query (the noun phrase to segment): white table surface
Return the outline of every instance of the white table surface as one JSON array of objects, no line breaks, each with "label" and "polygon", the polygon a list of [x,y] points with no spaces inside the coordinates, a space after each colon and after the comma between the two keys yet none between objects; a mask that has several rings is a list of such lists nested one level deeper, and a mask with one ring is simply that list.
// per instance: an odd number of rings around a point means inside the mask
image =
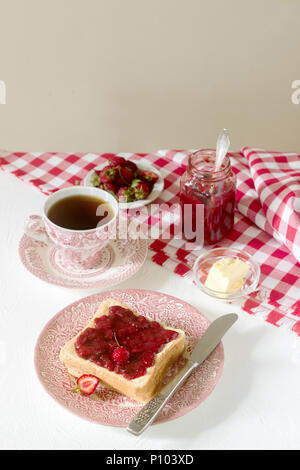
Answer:
[{"label": "white table surface", "polygon": [[[37,379],[33,364],[34,345],[42,328],[51,317],[64,307],[93,291],[65,289],[49,285],[32,276],[23,266],[18,257],[18,244],[23,232],[24,219],[30,214],[39,213],[45,196],[32,187],[0,171],[0,213],[1,219],[0,242],[1,251],[0,266],[0,395],[1,408],[0,429],[0,449],[7,449],[168,449],[285,449],[300,448],[299,418],[300,414],[300,339],[283,329],[274,327],[241,311],[238,321],[224,338],[225,360],[223,374],[215,390],[206,401],[193,411],[174,421],[153,427],[137,439],[121,428],[106,427],[88,422],[65,410],[46,393]],[[197,307],[211,320],[223,313],[240,310],[211,299],[198,291],[196,287],[148,261],[136,275],[114,288],[143,288],[156,290],[179,297]]]}]

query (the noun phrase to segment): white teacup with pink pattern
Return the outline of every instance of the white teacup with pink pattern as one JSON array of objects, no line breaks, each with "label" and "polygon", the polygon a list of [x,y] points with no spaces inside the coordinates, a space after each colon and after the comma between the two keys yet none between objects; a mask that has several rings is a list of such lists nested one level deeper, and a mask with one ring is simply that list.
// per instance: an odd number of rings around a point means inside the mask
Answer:
[{"label": "white teacup with pink pattern", "polygon": [[[119,209],[117,200],[108,192],[97,188],[80,186],[76,186],[68,188],[62,189],[54,193],[48,197],[44,204],[42,216],[36,215],[30,216],[25,222],[25,233],[36,240],[55,245],[61,248],[66,265],[71,265],[82,266],[83,269],[91,269],[97,267],[97,253],[105,247],[111,239],[115,238],[116,234],[116,225]],[[49,219],[47,215],[51,206],[60,200],[67,197],[79,195],[93,196],[101,200],[110,205],[114,213],[113,217],[107,222],[92,229],[84,230],[74,230],[65,228],[55,224]]]}]

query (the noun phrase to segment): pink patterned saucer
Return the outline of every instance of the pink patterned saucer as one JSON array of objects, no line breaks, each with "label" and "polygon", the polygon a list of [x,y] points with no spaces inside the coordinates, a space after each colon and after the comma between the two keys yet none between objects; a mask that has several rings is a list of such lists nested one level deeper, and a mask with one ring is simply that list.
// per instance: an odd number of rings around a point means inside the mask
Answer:
[{"label": "pink patterned saucer", "polygon": [[102,250],[97,253],[97,262],[95,268],[89,268],[87,263],[80,265],[75,260],[69,259],[64,255],[65,251],[53,244],[48,244],[42,241],[38,241],[24,234],[20,241],[19,248],[19,254],[22,262],[27,269],[35,276],[49,283],[64,287],[73,288],[91,289],[98,288],[108,288],[125,280],[132,276],[140,269],[146,258],[148,247],[147,240],[139,239],[129,239],[125,240],[121,239],[111,240]]},{"label": "pink patterned saucer", "polygon": [[[120,290],[101,292],[84,298],[66,307],[51,319],[40,334],[35,349],[35,365],[38,376],[46,391],[60,404],[70,411],[83,418],[100,424],[125,427],[140,409],[142,405],[116,392],[100,386],[91,397],[85,397],[70,392],[72,383],[59,359],[59,352],[62,346],[87,324],[98,307],[99,303],[106,298],[111,297],[118,299],[142,314],[171,326],[182,329],[187,333],[187,351],[191,351],[210,323],[206,317],[193,307],[177,298],[158,292],[134,289]],[[190,411],[204,401],[213,390],[221,376],[224,360],[224,351],[221,343],[175,394],[157,418],[156,423],[168,421],[179,417]],[[165,382],[170,381],[185,363],[185,359],[181,358],[169,368]]]}]

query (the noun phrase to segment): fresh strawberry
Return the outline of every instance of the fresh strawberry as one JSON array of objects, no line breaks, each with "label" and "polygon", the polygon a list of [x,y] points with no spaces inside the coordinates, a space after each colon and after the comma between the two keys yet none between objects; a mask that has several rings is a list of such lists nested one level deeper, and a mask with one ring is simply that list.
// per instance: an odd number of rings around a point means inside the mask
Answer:
[{"label": "fresh strawberry", "polygon": [[77,379],[77,387],[72,391],[76,392],[80,391],[83,395],[91,395],[96,389],[99,383],[99,379],[96,377],[92,375],[85,375],[87,374],[83,375]]},{"label": "fresh strawberry", "polygon": [[99,188],[114,194],[115,196],[118,190],[118,186],[116,184],[112,183],[103,183],[105,184],[100,184]]},{"label": "fresh strawberry", "polygon": [[149,183],[154,185],[158,180],[159,178],[157,174],[151,171],[145,170],[141,172],[141,177],[144,181],[149,182]]},{"label": "fresh strawberry", "polygon": [[112,357],[115,362],[120,363],[124,363],[128,361],[130,356],[130,353],[127,348],[123,347],[117,347],[119,348],[115,348],[113,351]]},{"label": "fresh strawberry", "polygon": [[134,174],[136,174],[138,170],[138,168],[135,162],[128,160],[126,160],[125,164],[121,166],[124,166],[132,170]]},{"label": "fresh strawberry", "polygon": [[125,184],[122,178],[120,178],[122,177],[118,175],[115,182],[118,187],[119,188],[124,187],[124,183]]},{"label": "fresh strawberry", "polygon": [[122,181],[123,179],[123,184],[130,185],[132,181],[134,178],[134,174],[133,170],[125,166],[120,166],[119,169],[119,175],[121,179]]},{"label": "fresh strawberry", "polygon": [[124,186],[120,188],[117,193],[117,197],[120,202],[132,202],[134,199],[134,194],[131,188],[129,188],[125,186]]},{"label": "fresh strawberry", "polygon": [[109,161],[112,166],[121,166],[125,164],[127,162],[125,158],[114,155],[110,156],[109,157]]},{"label": "fresh strawberry", "polygon": [[134,189],[135,198],[138,200],[146,199],[148,196],[150,192],[150,188],[148,184],[146,182],[142,182],[138,184]]},{"label": "fresh strawberry", "polygon": [[118,167],[112,166],[113,165],[108,165],[101,170],[99,176],[101,180],[101,183],[113,183],[116,181],[118,174]]},{"label": "fresh strawberry", "polygon": [[135,188],[136,187],[141,183],[142,183],[142,180],[138,178],[135,178],[132,182],[130,186],[131,188]]}]

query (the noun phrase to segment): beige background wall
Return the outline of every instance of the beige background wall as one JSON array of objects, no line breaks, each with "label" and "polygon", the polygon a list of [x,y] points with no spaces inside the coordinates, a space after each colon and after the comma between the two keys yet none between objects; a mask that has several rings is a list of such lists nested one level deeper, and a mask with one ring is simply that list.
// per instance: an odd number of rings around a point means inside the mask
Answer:
[{"label": "beige background wall", "polygon": [[300,78],[300,0],[78,0],[0,0],[0,79],[5,81],[7,89],[7,103],[0,106],[0,148],[20,150],[105,151],[149,151],[161,148],[188,148],[213,146],[217,135],[223,126],[229,129],[234,150],[245,145],[275,149],[300,151],[300,105],[291,103],[292,81]]}]

